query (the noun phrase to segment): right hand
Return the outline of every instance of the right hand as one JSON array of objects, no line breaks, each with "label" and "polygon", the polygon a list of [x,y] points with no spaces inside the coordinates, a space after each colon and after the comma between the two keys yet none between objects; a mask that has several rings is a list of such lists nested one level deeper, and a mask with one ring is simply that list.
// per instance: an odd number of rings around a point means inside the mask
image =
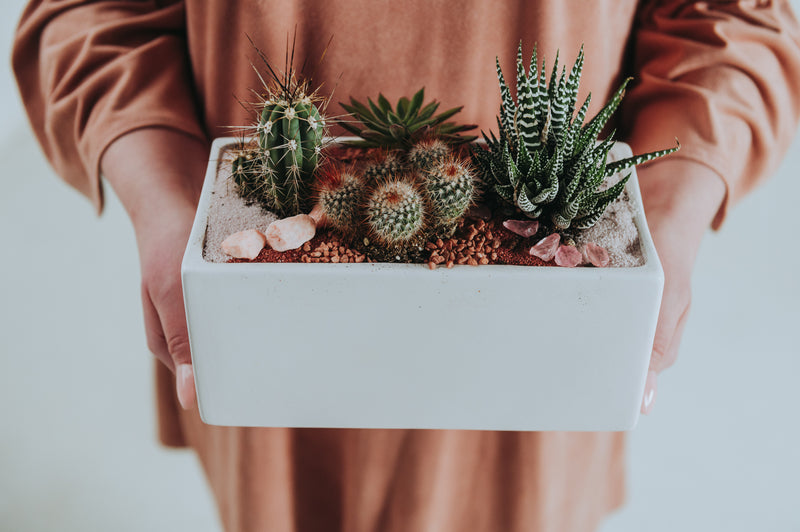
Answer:
[{"label": "right hand", "polygon": [[190,233],[209,150],[205,143],[176,131],[157,128],[145,128],[128,133],[111,144],[104,154],[101,164],[103,172],[124,205],[132,221],[138,244],[142,278],[141,291],[148,349],[175,374],[177,397],[184,410],[196,406],[196,396],[183,299],[180,269],[183,255]]},{"label": "right hand", "polygon": [[184,409],[192,408],[196,402],[196,395],[184,305],[180,270],[183,253],[188,240],[195,212],[193,206],[176,202],[135,226],[139,250],[142,276],[141,291],[147,344],[150,351],[175,374],[177,395],[180,403]]}]

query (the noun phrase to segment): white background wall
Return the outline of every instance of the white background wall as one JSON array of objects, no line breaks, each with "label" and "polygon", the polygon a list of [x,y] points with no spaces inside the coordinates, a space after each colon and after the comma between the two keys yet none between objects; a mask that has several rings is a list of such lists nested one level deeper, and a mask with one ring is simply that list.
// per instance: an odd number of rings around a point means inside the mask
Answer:
[{"label": "white background wall", "polygon": [[[194,458],[189,452],[163,450],[155,442],[150,359],[145,346],[138,291],[138,267],[133,232],[117,200],[110,194],[104,218],[97,220],[87,202],[60,182],[44,161],[25,122],[8,66],[0,68],[0,158],[4,175],[0,200],[0,521],[1,531],[219,531],[214,507]],[[694,304],[678,365],[662,376],[656,409],[630,436],[629,503],[605,523],[602,532],[670,532],[675,530],[800,531],[800,425],[797,377],[800,373],[798,340],[800,292],[797,199],[800,195],[800,141],[796,141],[778,175],[736,207],[721,232],[707,236],[694,276]],[[6,0],[0,4],[0,49],[8,58],[13,28],[24,1]],[[796,11],[800,11],[800,0],[792,0]]]}]

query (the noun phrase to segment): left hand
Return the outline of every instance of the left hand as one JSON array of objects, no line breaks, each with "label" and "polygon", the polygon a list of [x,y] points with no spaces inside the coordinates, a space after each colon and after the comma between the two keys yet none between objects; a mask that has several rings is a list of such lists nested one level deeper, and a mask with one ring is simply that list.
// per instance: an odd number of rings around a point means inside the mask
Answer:
[{"label": "left hand", "polygon": [[664,271],[665,283],[641,410],[643,414],[648,414],[652,409],[656,395],[658,374],[673,364],[677,358],[680,342],[689,312],[691,297],[691,274],[701,241],[724,197],[725,187],[721,178],[709,168],[699,163],[677,157],[666,159],[639,169],[639,179],[647,221]]}]

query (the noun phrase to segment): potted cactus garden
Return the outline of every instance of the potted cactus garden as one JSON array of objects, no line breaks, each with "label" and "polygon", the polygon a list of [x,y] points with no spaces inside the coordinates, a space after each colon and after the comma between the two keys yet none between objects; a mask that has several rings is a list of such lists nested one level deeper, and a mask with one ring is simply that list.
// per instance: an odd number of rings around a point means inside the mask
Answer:
[{"label": "potted cactus garden", "polygon": [[[383,97],[341,104],[346,116],[328,116],[329,102],[287,65],[281,73],[264,61],[271,77],[254,109],[254,124],[246,136],[216,139],[182,271],[200,414],[207,423],[246,426],[481,429],[490,430],[626,430],[636,424],[660,304],[663,276],[642,209],[634,166],[678,149],[633,156],[627,146],[599,135],[623,97],[626,81],[597,115],[587,120],[590,96],[578,107],[578,88],[584,61],[583,49],[568,73],[555,62],[549,78],[535,51],[526,70],[520,44],[514,88],[509,86],[497,61],[501,99],[497,133],[469,134],[475,127],[453,121],[460,108],[439,112],[437,101],[426,101],[424,89],[393,104]],[[335,121],[353,136],[333,139],[326,133]]]}]

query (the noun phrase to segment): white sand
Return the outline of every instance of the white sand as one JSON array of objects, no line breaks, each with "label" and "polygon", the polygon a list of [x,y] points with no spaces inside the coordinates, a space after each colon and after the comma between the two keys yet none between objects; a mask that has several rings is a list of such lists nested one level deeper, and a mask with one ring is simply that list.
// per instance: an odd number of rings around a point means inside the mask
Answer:
[{"label": "white sand", "polygon": [[207,262],[225,263],[231,258],[221,250],[221,242],[230,234],[249,229],[256,229],[264,233],[270,223],[278,218],[275,214],[267,213],[259,204],[248,204],[238,195],[235,185],[231,179],[231,167],[232,159],[230,151],[226,150],[220,160],[211,204],[209,210],[209,216],[203,257]]}]

